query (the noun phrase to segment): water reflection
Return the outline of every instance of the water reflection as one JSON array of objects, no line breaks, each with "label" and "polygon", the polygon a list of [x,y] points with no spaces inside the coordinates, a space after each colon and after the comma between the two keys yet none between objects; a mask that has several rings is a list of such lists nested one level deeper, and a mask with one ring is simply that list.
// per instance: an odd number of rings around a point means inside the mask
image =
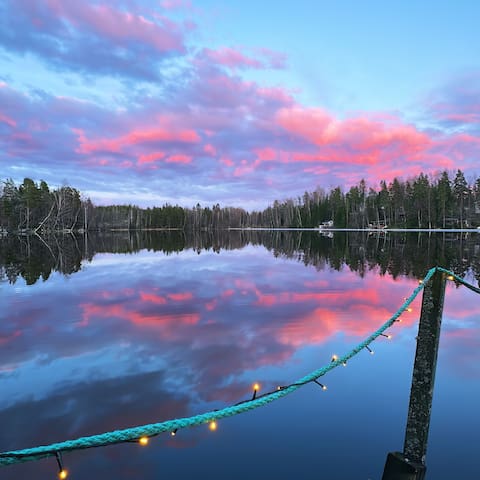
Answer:
[{"label": "water reflection", "polygon": [[[441,237],[416,236],[412,239],[359,237],[353,235],[323,238],[316,234],[287,234],[283,232],[235,232],[223,240],[207,234],[188,239],[177,232],[141,236],[124,234],[89,239],[65,237],[43,258],[47,246],[38,239],[11,239],[1,248],[6,280],[0,287],[0,378],[3,394],[0,399],[0,450],[13,449],[201,412],[249,397],[254,380],[268,389],[286,383],[327,362],[333,353],[341,353],[375,329],[392,314],[417,284],[412,276],[425,274],[419,265],[438,263],[471,272],[478,272],[474,238],[451,242]],[[65,455],[65,459],[77,478],[157,478],[159,473],[184,478],[234,478],[272,476],[279,478],[318,478],[318,471],[297,461],[303,457],[324,459],[323,473],[333,478],[380,478],[386,452],[402,444],[419,307],[418,301],[393,329],[394,341],[382,338],[375,342],[376,356],[363,355],[325,380],[329,385],[328,393],[307,390],[261,411],[226,421],[214,436],[200,428],[161,438],[146,451],[127,445]],[[473,412],[472,398],[478,401],[479,355],[478,299],[473,293],[449,284],[436,388],[445,404],[434,403],[434,413],[446,415],[452,407],[451,384],[464,412]],[[0,469],[1,479],[54,477],[54,460]],[[433,452],[438,448],[437,457],[429,451],[429,471],[441,465],[435,478],[442,478],[447,436],[432,434]],[[463,419],[472,443],[476,438],[472,431],[479,421]],[[216,472],[203,465],[205,458],[215,458]],[[352,461],[333,465],[326,459],[351,457]],[[257,465],[258,476],[247,469],[247,459]],[[375,430],[374,438],[364,434]]]},{"label": "water reflection", "polygon": [[480,277],[480,233],[430,233],[338,232],[328,235],[303,231],[266,231],[258,230],[230,231],[218,230],[197,232],[172,231],[114,232],[84,236],[76,236],[69,234],[46,237],[34,236],[10,236],[0,240],[0,277],[14,284],[18,278],[23,278],[28,285],[33,284],[40,279],[47,280],[53,270],[69,275],[79,271],[85,262],[91,262],[96,254],[107,252],[118,253],[136,253],[143,249],[168,255],[186,250],[193,250],[199,254],[208,251],[219,253],[223,250],[241,249],[248,245],[262,245],[275,255],[300,261],[307,265],[313,265],[320,269],[326,266],[339,270],[344,264],[362,276],[371,268],[379,266],[382,273],[388,273],[395,277],[399,275],[412,275],[420,279],[431,266],[440,265],[462,275],[472,270],[476,277]]}]

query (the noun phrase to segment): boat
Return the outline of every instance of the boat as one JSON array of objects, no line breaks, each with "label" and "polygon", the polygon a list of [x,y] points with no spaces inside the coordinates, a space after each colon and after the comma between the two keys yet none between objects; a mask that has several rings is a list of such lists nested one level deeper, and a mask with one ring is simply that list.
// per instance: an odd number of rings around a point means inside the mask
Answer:
[{"label": "boat", "polygon": [[318,226],[319,230],[322,230],[329,229],[333,228],[334,224],[333,220],[328,220],[330,221],[323,222]]}]

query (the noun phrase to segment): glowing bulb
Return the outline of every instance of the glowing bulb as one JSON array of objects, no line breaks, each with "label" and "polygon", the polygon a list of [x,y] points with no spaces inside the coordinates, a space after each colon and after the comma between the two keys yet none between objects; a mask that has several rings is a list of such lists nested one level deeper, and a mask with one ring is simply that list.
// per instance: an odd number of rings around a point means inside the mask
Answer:
[{"label": "glowing bulb", "polygon": [[332,357],[331,361],[333,362],[337,360],[338,358],[338,357],[335,353]]},{"label": "glowing bulb", "polygon": [[281,386],[277,386],[277,391],[283,390],[282,389],[282,387]]},{"label": "glowing bulb", "polygon": [[217,422],[214,420],[212,420],[209,424],[209,429],[212,431],[216,431],[217,429]]},{"label": "glowing bulb", "polygon": [[423,280],[419,280],[419,284],[423,284]]},{"label": "glowing bulb", "polygon": [[59,479],[65,480],[68,476],[68,474],[67,470],[64,469],[60,470],[60,471],[58,475]]},{"label": "glowing bulb", "polygon": [[410,307],[409,306],[406,310],[408,311],[406,312],[412,312],[412,308]]},{"label": "glowing bulb", "polygon": [[256,391],[260,390],[260,385],[257,383],[256,382],[253,386],[253,390]]},{"label": "glowing bulb", "polygon": [[446,279],[450,280],[454,280],[454,276],[452,275],[450,275],[446,277],[448,278]]},{"label": "glowing bulb", "polygon": [[175,436],[177,431],[177,429],[176,429],[171,432],[171,436]]},{"label": "glowing bulb", "polygon": [[345,368],[347,366],[347,362],[345,361],[343,361],[342,364]]},{"label": "glowing bulb", "polygon": [[139,443],[143,446],[144,446],[148,445],[149,441],[149,438],[145,436],[143,436],[139,438]]},{"label": "glowing bulb", "polygon": [[327,390],[327,386],[321,383],[317,380],[315,379],[316,380],[312,380],[323,389],[321,390]]},{"label": "glowing bulb", "polygon": [[369,352],[372,356],[374,353],[374,352],[368,345],[364,347],[369,351]]},{"label": "glowing bulb", "polygon": [[379,334],[390,340],[391,338],[392,340],[392,335],[388,334],[388,335],[383,333]]}]

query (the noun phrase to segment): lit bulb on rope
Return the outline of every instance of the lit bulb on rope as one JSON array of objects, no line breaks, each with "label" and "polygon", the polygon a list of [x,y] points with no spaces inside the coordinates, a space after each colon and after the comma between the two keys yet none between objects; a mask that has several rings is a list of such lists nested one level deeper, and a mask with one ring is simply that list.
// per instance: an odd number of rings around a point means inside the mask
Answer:
[{"label": "lit bulb on rope", "polygon": [[149,441],[149,438],[145,436],[141,436],[143,437],[140,437],[138,441],[140,445],[144,446],[148,445]]},{"label": "lit bulb on rope", "polygon": [[418,282],[420,285],[423,284],[423,280],[419,280],[419,282]]},{"label": "lit bulb on rope", "polygon": [[212,431],[216,431],[218,426],[216,420],[211,420],[209,424],[209,429]]},{"label": "lit bulb on rope", "polygon": [[175,436],[177,432],[178,429],[176,429],[171,432],[171,436]]},{"label": "lit bulb on rope", "polygon": [[367,344],[365,347],[369,352],[372,356],[374,353],[374,352]]},{"label": "lit bulb on rope", "polygon": [[314,381],[314,383],[315,383],[321,387],[323,391],[324,390],[327,390],[327,386],[321,383],[317,380],[316,379],[312,381]]},{"label": "lit bulb on rope", "polygon": [[409,307],[405,310],[410,313],[414,310],[410,307]]},{"label": "lit bulb on rope", "polygon": [[347,366],[347,362],[346,361],[342,361],[342,364],[345,368]]},{"label": "lit bulb on rope", "polygon": [[334,362],[338,360],[338,355],[334,354],[335,355],[332,355],[331,361]]},{"label": "lit bulb on rope", "polygon": [[61,454],[60,452],[56,452],[55,454],[59,470],[58,477],[59,479],[64,480],[68,477],[68,471],[65,469],[64,468],[62,462]]},{"label": "lit bulb on rope", "polygon": [[260,387],[261,386],[257,383],[256,382],[253,386],[253,393],[252,400],[255,400],[258,390],[259,392]]},{"label": "lit bulb on rope", "polygon": [[456,278],[452,275],[448,275],[450,276],[447,276],[447,279],[452,281]]},{"label": "lit bulb on rope", "polygon": [[388,334],[389,335],[382,333],[380,335],[390,340],[391,338],[392,340],[392,335]]}]

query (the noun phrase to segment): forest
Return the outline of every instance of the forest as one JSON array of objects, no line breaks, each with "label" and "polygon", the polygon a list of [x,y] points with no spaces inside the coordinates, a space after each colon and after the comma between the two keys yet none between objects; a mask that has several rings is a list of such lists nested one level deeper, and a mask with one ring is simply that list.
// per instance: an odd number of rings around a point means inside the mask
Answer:
[{"label": "forest", "polygon": [[11,233],[34,233],[121,230],[173,229],[186,230],[212,230],[230,228],[316,228],[323,222],[332,221],[336,228],[366,228],[372,225],[386,225],[393,228],[474,228],[480,225],[480,177],[468,183],[464,174],[459,168],[454,176],[445,171],[434,175],[421,174],[406,180],[395,178],[389,183],[383,181],[376,187],[368,186],[364,179],[345,192],[340,186],[328,191],[320,188],[293,199],[277,201],[262,211],[247,211],[238,207],[202,206],[198,203],[190,208],[167,204],[157,207],[143,208],[133,205],[96,206],[78,190],[68,185],[52,188],[43,180],[38,183],[27,177],[18,185],[11,179],[4,180],[0,193],[0,235]]}]

